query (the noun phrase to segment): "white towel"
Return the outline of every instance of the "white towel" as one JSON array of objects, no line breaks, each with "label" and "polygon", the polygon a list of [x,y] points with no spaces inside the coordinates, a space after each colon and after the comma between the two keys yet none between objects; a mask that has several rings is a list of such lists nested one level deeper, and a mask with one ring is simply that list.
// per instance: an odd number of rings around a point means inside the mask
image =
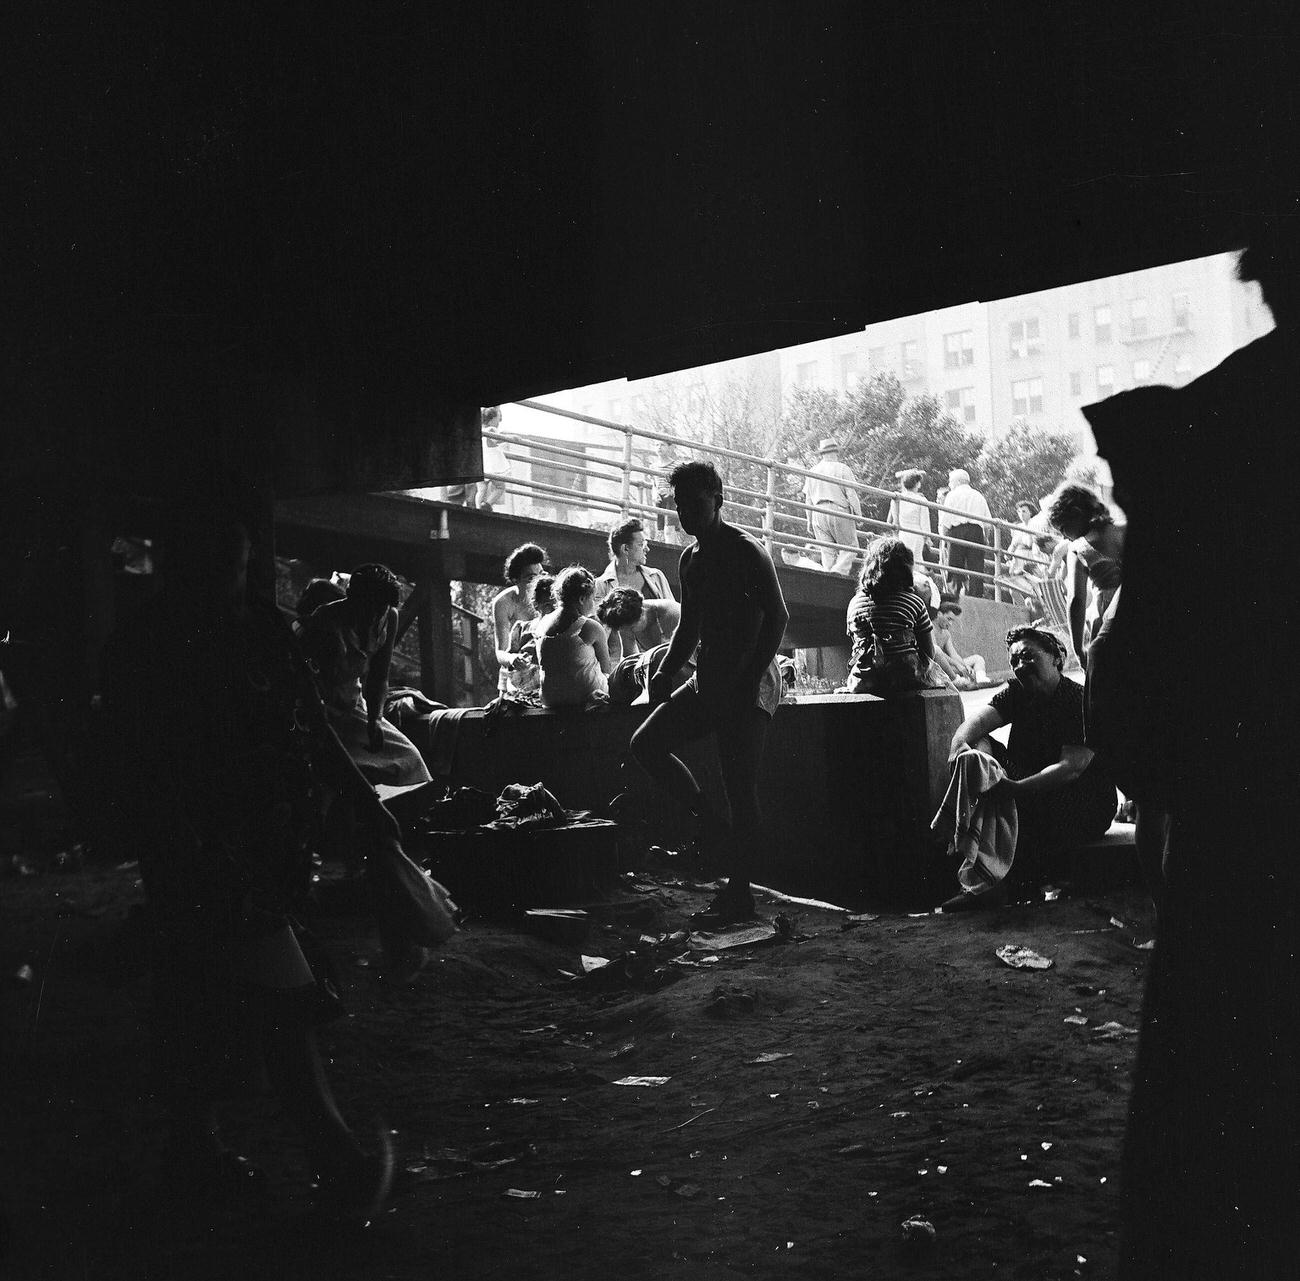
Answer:
[{"label": "white towel", "polygon": [[982,795],[1006,776],[1004,769],[991,755],[966,747],[952,761],[949,785],[939,809],[931,823],[931,830],[950,833],[947,853],[962,859],[957,878],[963,890],[974,892],[987,891],[1005,877],[1013,862],[1018,834],[1018,820],[1015,802],[1011,797],[988,799]]}]

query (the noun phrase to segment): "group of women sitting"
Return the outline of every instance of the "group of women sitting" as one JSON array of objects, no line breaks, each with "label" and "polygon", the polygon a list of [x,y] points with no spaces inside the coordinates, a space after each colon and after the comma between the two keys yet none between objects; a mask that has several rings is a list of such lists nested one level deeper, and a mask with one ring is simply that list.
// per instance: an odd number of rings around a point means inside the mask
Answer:
[{"label": "group of women sitting", "polygon": [[644,655],[669,641],[680,618],[680,608],[663,573],[645,565],[647,547],[641,522],[634,519],[619,524],[609,535],[610,563],[599,578],[582,566],[570,566],[554,576],[547,570],[545,550],[531,542],[513,550],[505,564],[506,587],[492,603],[500,695],[537,701],[544,707],[584,706],[610,699],[612,674],[615,691],[629,688],[629,682],[617,679],[617,669],[642,662]]}]

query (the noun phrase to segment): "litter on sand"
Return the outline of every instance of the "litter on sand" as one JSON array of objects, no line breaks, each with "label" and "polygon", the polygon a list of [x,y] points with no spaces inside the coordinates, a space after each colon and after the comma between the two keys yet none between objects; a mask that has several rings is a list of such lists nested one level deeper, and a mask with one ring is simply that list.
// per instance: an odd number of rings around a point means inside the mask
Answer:
[{"label": "litter on sand", "polygon": [[1024,946],[1012,944],[1006,944],[996,949],[996,956],[1011,968],[1044,970],[1051,967],[1054,963],[1051,959],[1043,956]]},{"label": "litter on sand", "polygon": [[1108,1022],[1093,1028],[1096,1040],[1118,1040],[1127,1036],[1138,1035],[1138,1029],[1126,1026],[1116,1022]]},{"label": "litter on sand", "polygon": [[593,956],[581,955],[581,962],[584,973],[590,973],[595,970],[603,968],[610,964],[609,958]]},{"label": "litter on sand", "polygon": [[776,938],[777,929],[771,923],[763,922],[745,928],[721,932],[693,932],[688,939],[691,950],[707,952],[715,952],[763,943]]},{"label": "litter on sand", "polygon": [[509,1188],[505,1191],[504,1195],[511,1198],[520,1199],[539,1199],[541,1195],[539,1191],[514,1188]]},{"label": "litter on sand", "polygon": [[1064,1018],[1064,1023],[1077,1026],[1082,1026],[1088,1024],[1088,1018],[1082,1015],[1072,1014]]},{"label": "litter on sand", "polygon": [[628,1076],[611,1082],[617,1086],[650,1087],[660,1087],[672,1079],[668,1076]]},{"label": "litter on sand", "polygon": [[764,1064],[778,1061],[793,1056],[788,1052],[765,1052],[746,1062],[750,1064]]}]

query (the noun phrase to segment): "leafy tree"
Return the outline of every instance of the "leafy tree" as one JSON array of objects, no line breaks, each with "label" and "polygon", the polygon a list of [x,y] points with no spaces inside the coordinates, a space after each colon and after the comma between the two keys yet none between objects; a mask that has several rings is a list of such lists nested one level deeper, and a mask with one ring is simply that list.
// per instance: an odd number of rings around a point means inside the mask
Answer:
[{"label": "leafy tree", "polygon": [[1016,520],[1015,503],[1026,498],[1037,506],[1039,499],[1050,492],[1068,475],[1085,483],[1095,482],[1095,472],[1087,460],[1077,458],[1077,441],[1067,433],[1034,427],[1018,420],[1005,435],[987,441],[972,469],[976,485],[984,495],[994,515],[1010,520]]},{"label": "leafy tree", "polygon": [[[842,397],[819,389],[795,389],[786,402],[782,433],[791,460],[807,468],[816,464],[819,439],[830,436],[841,443],[841,458],[862,482],[892,492],[898,488],[896,472],[914,466],[926,472],[921,492],[932,500],[953,466],[971,466],[984,440],[947,413],[933,394],[908,399],[901,381],[892,373],[880,373]],[[889,498],[863,496],[863,514],[883,521],[888,514]]]}]

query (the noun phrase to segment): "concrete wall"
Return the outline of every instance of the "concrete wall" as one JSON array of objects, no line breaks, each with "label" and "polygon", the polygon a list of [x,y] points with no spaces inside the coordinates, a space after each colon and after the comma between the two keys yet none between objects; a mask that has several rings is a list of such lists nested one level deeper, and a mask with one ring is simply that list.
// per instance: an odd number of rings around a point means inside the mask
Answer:
[{"label": "concrete wall", "polygon": [[1008,629],[1028,621],[1024,606],[1007,604],[984,598],[973,599],[964,595],[961,600],[962,614],[954,621],[953,632],[954,645],[964,658],[978,653],[984,657],[990,677],[1003,680],[1010,678],[1010,667],[1005,639]]},{"label": "concrete wall", "polygon": [[[814,696],[779,707],[772,721],[760,782],[765,818],[763,840],[755,855],[755,880],[792,893],[822,897],[852,908],[913,897],[926,868],[934,860],[927,826],[947,784],[947,744],[963,716],[960,698],[948,691],[928,691],[887,701],[867,696]],[[486,720],[480,710],[470,710],[459,723],[449,782],[497,793],[510,782],[543,782],[567,808],[590,808],[603,817],[613,796],[628,791],[632,799],[619,819],[640,825],[645,842],[679,846],[687,837],[683,816],[627,756],[627,743],[647,709],[619,707],[590,712],[527,712],[505,719]],[[682,754],[702,785],[716,794],[720,784],[712,740],[703,740]]]}]

